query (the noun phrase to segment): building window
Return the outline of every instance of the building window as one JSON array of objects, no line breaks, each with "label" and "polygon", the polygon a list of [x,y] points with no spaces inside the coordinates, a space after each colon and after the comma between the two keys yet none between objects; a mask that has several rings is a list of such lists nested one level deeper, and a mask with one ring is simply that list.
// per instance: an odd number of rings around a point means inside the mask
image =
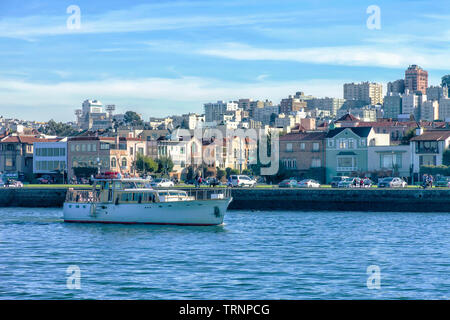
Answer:
[{"label": "building window", "polygon": [[116,159],[117,158],[112,158],[111,161],[111,168],[115,168],[117,164]]},{"label": "building window", "polygon": [[300,143],[300,148],[301,150],[305,150],[305,146],[306,147],[305,143]]},{"label": "building window", "polygon": [[82,144],[81,146],[81,150],[82,152],[86,152],[86,144]]},{"label": "building window", "polygon": [[321,159],[319,158],[313,158],[312,160],[311,167],[315,168],[320,167],[321,167]]},{"label": "building window", "polygon": [[313,142],[313,151],[319,151],[319,143],[315,142],[314,144]]},{"label": "building window", "polygon": [[341,171],[353,171],[356,166],[356,159],[353,157],[338,157],[337,160],[337,169]]},{"label": "building window", "polygon": [[100,149],[103,150],[109,150],[110,148],[110,144],[108,143],[101,143],[100,145]]},{"label": "building window", "polygon": [[347,147],[348,141],[345,139],[339,139],[339,148],[342,149],[346,149]]},{"label": "building window", "polygon": [[348,148],[350,149],[354,149],[355,147],[354,139],[349,139],[348,142]]},{"label": "building window", "polygon": [[293,148],[292,143],[287,143],[286,146],[286,152],[292,152],[293,150]]},{"label": "building window", "polygon": [[333,146],[334,148],[334,140],[330,140],[332,139],[328,140],[328,147],[332,148]]},{"label": "building window", "polygon": [[420,166],[425,165],[436,165],[436,156],[434,155],[423,155],[419,157],[419,162]]},{"label": "building window", "polygon": [[363,147],[367,146],[366,145],[366,140],[365,139],[361,139],[360,141],[360,145]]},{"label": "building window", "polygon": [[401,168],[402,164],[402,158],[401,154],[383,154],[381,155],[380,166],[382,168],[394,168],[394,166],[397,166],[399,168]]},{"label": "building window", "polygon": [[127,165],[127,159],[126,158],[122,158],[122,167],[126,167]]},{"label": "building window", "polygon": [[75,145],[73,144],[71,144],[71,151],[74,152],[75,150]]}]

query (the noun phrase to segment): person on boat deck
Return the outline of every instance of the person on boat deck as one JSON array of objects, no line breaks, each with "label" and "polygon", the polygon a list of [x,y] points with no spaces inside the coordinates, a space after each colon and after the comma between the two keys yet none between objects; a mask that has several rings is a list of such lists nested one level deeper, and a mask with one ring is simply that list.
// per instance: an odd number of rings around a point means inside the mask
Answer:
[{"label": "person on boat deck", "polygon": [[122,176],[120,172],[117,174],[117,178],[120,179],[122,178]]}]

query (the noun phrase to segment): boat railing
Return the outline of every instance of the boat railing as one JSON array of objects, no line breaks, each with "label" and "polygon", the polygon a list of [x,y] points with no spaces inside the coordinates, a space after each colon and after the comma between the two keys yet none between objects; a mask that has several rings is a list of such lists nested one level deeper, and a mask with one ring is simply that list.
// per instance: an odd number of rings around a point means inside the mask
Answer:
[{"label": "boat railing", "polygon": [[193,197],[197,200],[213,200],[226,199],[230,197],[231,195],[231,189],[227,188],[187,188],[189,189],[184,189],[188,194],[189,197]]},{"label": "boat railing", "polygon": [[66,196],[66,202],[86,203],[90,203],[99,202],[100,194],[100,190],[75,190],[71,188],[67,191]]}]

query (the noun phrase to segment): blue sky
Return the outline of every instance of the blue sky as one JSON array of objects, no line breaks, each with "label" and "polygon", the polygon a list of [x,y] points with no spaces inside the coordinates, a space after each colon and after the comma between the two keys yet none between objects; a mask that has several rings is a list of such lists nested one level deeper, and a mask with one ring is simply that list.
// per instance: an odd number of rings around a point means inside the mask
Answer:
[{"label": "blue sky", "polygon": [[[73,110],[80,107],[84,99],[98,99],[105,104],[116,104],[118,113],[136,109],[144,118],[191,112],[203,112],[203,102],[244,98],[279,100],[298,90],[321,97],[328,96],[342,97],[342,85],[346,82],[372,81],[385,83],[404,77],[404,71],[409,64],[418,64],[429,71],[429,84],[437,85],[443,75],[450,73],[450,9],[446,1],[268,1],[264,0],[194,1],[89,1],[1,0],[0,5],[0,115],[24,119],[69,121],[74,119]],[[66,12],[68,5],[77,5],[81,11],[81,29],[69,30],[65,23],[70,15]],[[369,14],[365,11],[370,4],[380,7],[381,29],[370,30],[366,24]]]}]

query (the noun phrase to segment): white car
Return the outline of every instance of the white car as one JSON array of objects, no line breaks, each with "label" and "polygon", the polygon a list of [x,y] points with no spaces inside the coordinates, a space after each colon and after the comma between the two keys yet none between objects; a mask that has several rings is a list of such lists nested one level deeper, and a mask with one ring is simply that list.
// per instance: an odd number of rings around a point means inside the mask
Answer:
[{"label": "white car", "polygon": [[315,188],[319,188],[320,186],[320,184],[316,181],[312,179],[307,179],[300,181],[297,185],[298,187]]},{"label": "white car", "polygon": [[231,175],[231,186],[234,187],[254,187],[256,183],[256,180],[252,179],[246,175]]},{"label": "white car", "polygon": [[159,179],[155,179],[151,182],[151,186],[154,187],[173,187],[174,185],[174,183],[168,179],[162,178],[157,178]]}]

